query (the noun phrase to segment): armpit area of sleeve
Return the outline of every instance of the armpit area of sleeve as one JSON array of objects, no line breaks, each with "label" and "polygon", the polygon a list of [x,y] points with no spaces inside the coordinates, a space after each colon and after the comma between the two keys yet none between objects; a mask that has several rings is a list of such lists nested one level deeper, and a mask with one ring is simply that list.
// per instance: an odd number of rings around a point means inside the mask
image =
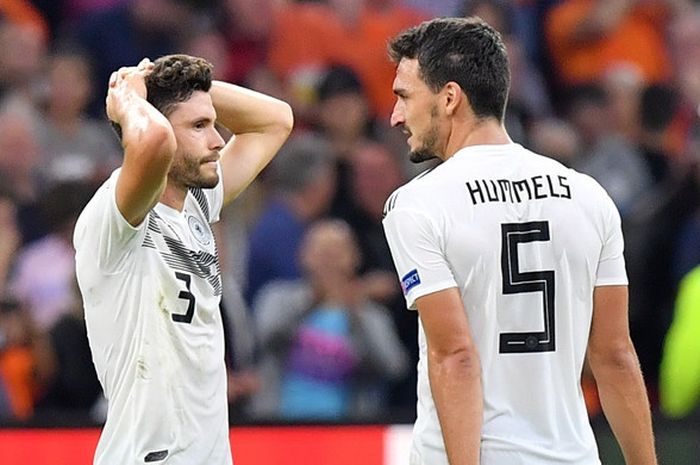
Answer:
[{"label": "armpit area of sleeve", "polygon": [[437,282],[428,285],[417,287],[409,291],[405,296],[408,310],[417,310],[415,301],[419,298],[430,294],[457,286],[456,282],[453,280],[445,280]]}]

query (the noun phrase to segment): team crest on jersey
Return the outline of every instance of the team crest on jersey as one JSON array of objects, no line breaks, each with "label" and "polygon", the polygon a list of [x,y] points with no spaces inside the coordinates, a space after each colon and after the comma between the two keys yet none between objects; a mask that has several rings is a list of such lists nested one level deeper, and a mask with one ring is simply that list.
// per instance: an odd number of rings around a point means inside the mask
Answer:
[{"label": "team crest on jersey", "polygon": [[210,244],[212,239],[211,235],[209,231],[201,221],[197,218],[193,216],[189,216],[188,221],[189,228],[192,233],[194,237],[201,245],[206,246]]},{"label": "team crest on jersey", "polygon": [[421,282],[417,269],[414,269],[408,273],[403,277],[401,281],[401,285],[404,295],[408,293],[412,288],[420,284]]}]

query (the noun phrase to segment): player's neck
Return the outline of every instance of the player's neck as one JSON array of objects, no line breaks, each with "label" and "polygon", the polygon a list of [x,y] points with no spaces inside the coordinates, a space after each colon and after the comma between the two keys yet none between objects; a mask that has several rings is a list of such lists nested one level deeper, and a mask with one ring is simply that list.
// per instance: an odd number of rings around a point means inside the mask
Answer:
[{"label": "player's neck", "polygon": [[454,126],[446,145],[444,161],[448,159],[461,149],[469,146],[484,145],[496,145],[513,143],[502,123],[494,119],[488,119],[486,120],[473,120],[467,123]]},{"label": "player's neck", "polygon": [[187,188],[177,186],[167,183],[166,186],[161,195],[159,202],[180,212],[184,209],[184,203],[188,192]]}]

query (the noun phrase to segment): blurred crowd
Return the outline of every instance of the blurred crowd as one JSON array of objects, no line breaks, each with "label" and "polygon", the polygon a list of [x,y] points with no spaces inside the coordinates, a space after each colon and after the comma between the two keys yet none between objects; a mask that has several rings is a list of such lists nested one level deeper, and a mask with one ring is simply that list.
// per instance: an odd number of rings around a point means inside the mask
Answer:
[{"label": "blurred crowd", "polygon": [[[415,411],[416,313],[407,311],[381,226],[383,204],[392,191],[430,165],[412,166],[407,160],[404,136],[387,124],[394,100],[391,90],[394,68],[386,56],[386,41],[404,28],[434,16],[479,15],[502,33],[511,59],[512,86],[505,123],[514,141],[594,177],[606,188],[622,214],[630,285],[631,328],[654,407],[675,418],[691,414],[700,396],[700,347],[700,291],[700,77],[700,3],[692,0],[9,0],[0,2],[0,423],[33,422],[64,424],[102,421],[105,405],[92,363],[74,275],[72,232],[77,215],[100,183],[120,164],[121,150],[104,114],[104,100],[111,71],[176,51],[204,57],[215,65],[215,77],[282,98],[294,106],[296,132],[261,176],[223,216],[216,226],[225,288],[222,304],[226,337],[232,422],[298,421],[412,421]],[[599,414],[594,383],[584,374],[584,388],[592,417]]]}]

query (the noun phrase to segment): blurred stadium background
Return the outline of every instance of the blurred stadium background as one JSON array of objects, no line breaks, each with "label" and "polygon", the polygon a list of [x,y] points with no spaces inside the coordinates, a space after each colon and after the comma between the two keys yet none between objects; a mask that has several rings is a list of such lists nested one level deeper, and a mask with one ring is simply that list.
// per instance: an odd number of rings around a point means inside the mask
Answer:
[{"label": "blurred stadium background", "polygon": [[[405,309],[381,227],[382,206],[390,192],[423,169],[407,163],[404,136],[389,127],[394,69],[385,56],[386,40],[404,28],[434,16],[479,14],[502,33],[509,50],[513,80],[506,124],[514,140],[596,178],[606,188],[622,213],[630,287],[630,324],[651,397],[661,464],[700,464],[700,87],[700,6],[696,0],[7,0],[0,2],[0,465],[89,464],[106,409],[91,361],[74,279],[71,234],[75,218],[96,188],[120,162],[121,151],[103,113],[107,79],[113,70],[170,53],[188,53],[205,57],[214,64],[216,77],[279,97],[292,103],[297,121],[293,137],[257,182],[224,214],[216,232],[226,290],[222,306],[226,329],[232,443],[236,464],[404,464],[415,407],[416,316]],[[332,388],[346,399],[342,404],[320,410],[318,399],[289,398],[288,378],[295,370],[288,362],[296,337],[308,322],[303,300],[292,298],[313,284],[313,271],[298,260],[310,224],[330,218],[345,220],[355,234],[339,247],[324,248],[324,239],[309,242],[332,263],[338,250],[357,250],[362,264],[352,285],[366,302],[356,314],[382,331],[353,330],[340,337],[359,354],[348,371]],[[594,380],[585,372],[582,386],[605,465],[624,463],[598,404]],[[318,353],[316,363],[332,368],[332,361]]]}]

